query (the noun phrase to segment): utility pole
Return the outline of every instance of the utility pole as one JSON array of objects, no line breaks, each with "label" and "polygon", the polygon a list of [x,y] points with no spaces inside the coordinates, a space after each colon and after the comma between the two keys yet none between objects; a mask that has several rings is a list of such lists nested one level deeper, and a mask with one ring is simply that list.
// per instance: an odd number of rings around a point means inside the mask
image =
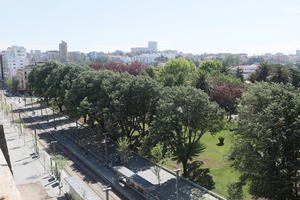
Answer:
[{"label": "utility pole", "polygon": [[173,171],[176,173],[176,198],[177,196],[176,200],[179,200],[179,173],[181,170],[182,169],[177,169]]},{"label": "utility pole", "polygon": [[112,188],[108,186],[103,189],[103,190],[106,194],[106,199],[104,200],[109,200],[109,192],[111,189]]}]

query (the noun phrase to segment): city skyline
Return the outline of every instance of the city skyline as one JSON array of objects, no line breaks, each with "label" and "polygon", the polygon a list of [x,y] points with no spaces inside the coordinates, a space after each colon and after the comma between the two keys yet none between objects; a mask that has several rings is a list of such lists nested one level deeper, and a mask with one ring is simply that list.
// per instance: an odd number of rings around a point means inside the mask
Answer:
[{"label": "city skyline", "polygon": [[116,0],[107,2],[91,0],[83,2],[78,0],[52,1],[42,1],[30,0],[25,2],[3,1],[1,6],[6,8],[0,14],[2,21],[2,29],[0,43],[1,50],[13,45],[24,46],[28,49],[38,49],[43,51],[57,49],[57,43],[62,40],[70,44],[68,50],[85,52],[94,51],[112,52],[118,50],[129,52],[131,47],[145,46],[147,40],[159,41],[159,50],[175,49],[181,52],[199,54],[206,53],[219,53],[223,52],[257,54],[281,52],[287,54],[293,53],[300,48],[300,41],[298,37],[300,33],[300,27],[296,26],[300,18],[300,4],[294,0],[283,1],[273,0],[240,2],[236,0],[223,1],[215,0],[207,2],[193,0],[183,1],[159,1],[143,2],[135,0],[120,1]]}]

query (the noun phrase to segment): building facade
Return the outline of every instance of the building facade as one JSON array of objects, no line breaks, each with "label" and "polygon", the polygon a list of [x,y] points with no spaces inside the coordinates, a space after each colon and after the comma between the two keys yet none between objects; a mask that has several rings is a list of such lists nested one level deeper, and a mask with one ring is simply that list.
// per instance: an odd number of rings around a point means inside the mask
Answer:
[{"label": "building facade", "polygon": [[29,64],[29,60],[27,56],[26,50],[24,47],[18,46],[14,46],[7,48],[7,50],[2,52],[3,62],[4,79],[5,78],[6,78],[10,79],[16,75],[18,69],[22,69]]},{"label": "building facade", "polygon": [[67,43],[64,41],[62,41],[59,45],[59,57],[61,62],[67,62],[68,60],[68,56]]},{"label": "building facade", "polygon": [[28,84],[28,76],[29,74],[32,70],[33,66],[29,65],[27,66],[26,67],[22,69],[18,69],[15,77],[18,82],[18,90],[21,91],[27,91],[29,89]]}]

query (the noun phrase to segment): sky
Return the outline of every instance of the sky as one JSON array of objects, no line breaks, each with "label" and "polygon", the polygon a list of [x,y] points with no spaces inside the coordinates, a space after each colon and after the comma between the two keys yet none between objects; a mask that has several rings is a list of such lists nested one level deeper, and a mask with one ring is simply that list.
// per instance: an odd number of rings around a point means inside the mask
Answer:
[{"label": "sky", "polygon": [[12,45],[25,46],[27,50],[33,49],[48,50],[58,49],[58,43],[62,40],[68,42],[68,51],[81,51],[85,52],[96,51],[111,52],[118,49],[129,52],[131,47],[147,46],[147,41],[157,41],[159,50],[174,49],[187,53],[196,53],[194,54],[227,52],[236,53],[244,53],[260,55],[268,52],[273,53],[282,52],[287,54],[294,53],[296,49],[300,49],[300,0],[0,0],[0,49],[3,50]]}]

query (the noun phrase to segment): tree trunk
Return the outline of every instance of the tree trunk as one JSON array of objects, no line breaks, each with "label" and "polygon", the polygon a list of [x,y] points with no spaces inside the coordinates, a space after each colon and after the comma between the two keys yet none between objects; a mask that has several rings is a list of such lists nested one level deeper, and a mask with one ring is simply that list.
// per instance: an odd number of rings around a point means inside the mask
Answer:
[{"label": "tree trunk", "polygon": [[62,105],[60,104],[58,105],[60,112],[63,112]]},{"label": "tree trunk", "polygon": [[188,176],[187,167],[187,160],[182,160],[183,171],[183,175],[182,173],[183,177],[187,177]]},{"label": "tree trunk", "polygon": [[87,115],[85,113],[83,116],[84,124],[86,124],[87,120]]}]

